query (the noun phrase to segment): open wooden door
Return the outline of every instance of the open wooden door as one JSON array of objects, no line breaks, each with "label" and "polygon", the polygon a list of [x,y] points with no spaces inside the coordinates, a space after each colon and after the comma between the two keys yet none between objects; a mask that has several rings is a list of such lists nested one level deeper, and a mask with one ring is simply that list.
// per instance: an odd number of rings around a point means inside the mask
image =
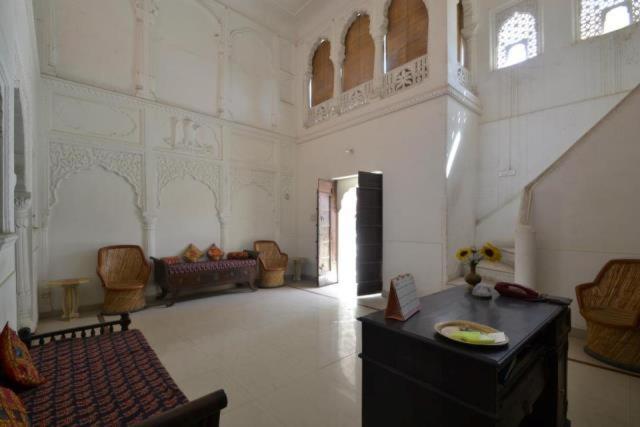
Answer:
[{"label": "open wooden door", "polygon": [[356,242],[357,251],[356,262],[356,272],[357,296],[380,293],[382,289],[382,256],[383,244],[382,240],[383,198],[383,175],[359,171],[358,178],[356,218],[356,231],[357,235]]},{"label": "open wooden door", "polygon": [[329,181],[320,179],[318,184],[317,217],[317,246],[318,286],[323,286],[338,283],[337,255],[337,211],[336,188],[334,181]]}]

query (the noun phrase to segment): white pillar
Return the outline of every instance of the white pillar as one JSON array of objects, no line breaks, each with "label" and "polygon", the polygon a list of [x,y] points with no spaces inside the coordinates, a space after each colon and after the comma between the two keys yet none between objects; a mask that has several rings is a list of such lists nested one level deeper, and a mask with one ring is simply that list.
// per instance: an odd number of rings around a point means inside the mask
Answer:
[{"label": "white pillar", "polygon": [[15,248],[16,252],[16,284],[18,312],[18,327],[27,327],[35,330],[34,319],[34,314],[33,293],[38,291],[34,289],[32,278],[31,269],[31,258],[29,236],[29,229],[31,222],[31,193],[17,190],[14,197],[15,203],[15,222],[17,239]]},{"label": "white pillar", "polygon": [[386,24],[384,28],[380,28],[374,31],[372,35],[374,43],[375,50],[374,59],[374,73],[373,77],[374,81],[374,89],[376,94],[382,94],[381,88],[382,88],[384,73],[385,73],[384,66],[384,37],[386,33]]},{"label": "white pillar", "polygon": [[143,216],[144,240],[144,247],[147,257],[156,256],[156,233],[157,215],[149,213],[144,213]]},{"label": "white pillar", "polygon": [[134,5],[136,16],[136,83],[135,92],[136,96],[151,100],[155,100],[155,82],[152,69],[153,67],[151,54],[152,50],[151,42],[152,38],[152,26],[158,11],[158,7],[154,0],[134,0]]},{"label": "white pillar", "polygon": [[342,93],[342,74],[341,72],[345,54],[344,50],[344,46],[336,46],[336,50],[332,49],[331,55],[331,59],[334,66],[334,87],[333,98],[338,99]]},{"label": "white pillar", "polygon": [[515,279],[516,283],[535,289],[536,287],[536,246],[535,231],[532,226],[519,224],[516,228],[515,239]]}]

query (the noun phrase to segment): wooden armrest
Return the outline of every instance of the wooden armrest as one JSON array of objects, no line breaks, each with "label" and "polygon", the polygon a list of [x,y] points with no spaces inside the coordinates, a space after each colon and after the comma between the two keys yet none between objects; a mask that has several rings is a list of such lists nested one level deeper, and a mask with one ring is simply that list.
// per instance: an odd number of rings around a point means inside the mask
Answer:
[{"label": "wooden armrest", "polygon": [[138,427],[161,427],[184,426],[219,426],[220,411],[227,406],[227,396],[223,390],[217,391],[163,413],[154,416],[136,425]]},{"label": "wooden armrest", "polygon": [[129,313],[122,313],[119,320],[83,326],[45,333],[42,334],[32,335],[30,328],[23,328],[18,331],[19,336],[29,349],[34,344],[43,345],[48,342],[59,341],[67,339],[80,338],[93,336],[116,332],[114,327],[119,326],[122,331],[127,331],[131,322]]},{"label": "wooden armrest", "polygon": [[589,307],[586,300],[585,295],[588,290],[595,287],[597,283],[590,282],[588,283],[584,283],[576,286],[575,290],[578,302],[579,307],[581,310]]}]

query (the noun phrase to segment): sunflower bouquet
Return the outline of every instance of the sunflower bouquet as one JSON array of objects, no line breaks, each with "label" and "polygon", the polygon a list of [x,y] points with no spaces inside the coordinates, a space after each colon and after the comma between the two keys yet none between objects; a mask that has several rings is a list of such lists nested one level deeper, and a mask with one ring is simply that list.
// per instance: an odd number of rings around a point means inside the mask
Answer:
[{"label": "sunflower bouquet", "polygon": [[474,286],[481,281],[481,277],[476,272],[476,268],[480,261],[485,260],[492,262],[499,262],[502,258],[501,250],[491,243],[487,241],[482,247],[478,248],[474,246],[461,248],[456,253],[456,257],[461,263],[469,264],[470,268],[469,274],[464,279],[472,286]]}]

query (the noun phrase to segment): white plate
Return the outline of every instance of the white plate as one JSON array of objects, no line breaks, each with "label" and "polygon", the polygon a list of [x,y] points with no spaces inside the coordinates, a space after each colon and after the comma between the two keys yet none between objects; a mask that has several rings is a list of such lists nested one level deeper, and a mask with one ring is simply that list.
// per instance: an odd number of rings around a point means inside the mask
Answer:
[{"label": "white plate", "polygon": [[[435,325],[435,329],[437,333],[451,340],[473,346],[502,346],[508,344],[509,338],[502,332],[488,326],[473,322],[461,320],[453,320],[455,321],[440,322]],[[484,333],[493,335],[496,341],[492,343],[471,343],[451,336],[452,333],[462,330],[478,331]]]}]

